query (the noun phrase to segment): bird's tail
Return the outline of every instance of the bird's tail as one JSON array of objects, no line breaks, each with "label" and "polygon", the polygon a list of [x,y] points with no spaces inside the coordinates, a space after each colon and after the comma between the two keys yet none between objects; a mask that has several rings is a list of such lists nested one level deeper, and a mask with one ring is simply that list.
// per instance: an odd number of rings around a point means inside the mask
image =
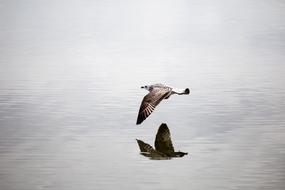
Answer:
[{"label": "bird's tail", "polygon": [[172,89],[172,92],[175,94],[181,95],[188,94],[186,95],[190,94],[190,92],[189,88],[185,88],[187,89]]}]

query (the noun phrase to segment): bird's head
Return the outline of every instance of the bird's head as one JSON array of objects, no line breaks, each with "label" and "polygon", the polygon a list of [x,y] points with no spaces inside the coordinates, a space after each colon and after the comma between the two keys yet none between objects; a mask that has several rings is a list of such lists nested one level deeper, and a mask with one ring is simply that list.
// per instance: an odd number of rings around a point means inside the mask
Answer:
[{"label": "bird's head", "polygon": [[144,85],[146,86],[141,86],[142,89],[145,89],[149,91],[150,90],[150,86]]}]

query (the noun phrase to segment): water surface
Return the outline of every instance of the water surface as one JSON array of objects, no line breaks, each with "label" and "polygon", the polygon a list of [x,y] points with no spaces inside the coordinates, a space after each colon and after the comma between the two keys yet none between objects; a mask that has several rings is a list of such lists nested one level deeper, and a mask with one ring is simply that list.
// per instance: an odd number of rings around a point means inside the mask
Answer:
[{"label": "water surface", "polygon": [[[6,190],[61,189],[93,189],[218,189],[285,189],[285,64],[285,21],[285,3],[281,1],[254,0],[250,1],[207,0],[197,1],[133,1],[129,0],[117,1],[35,1],[5,0],[0,2],[0,166],[0,189]],[[153,114],[139,126],[135,125],[138,110],[142,98],[146,93],[140,86],[159,82],[176,87],[190,87],[191,96],[174,96],[159,105]],[[167,123],[171,131],[175,149],[190,153],[183,158],[167,160],[150,160],[140,155],[135,139],[140,138],[152,144],[158,128],[162,122]]]}]

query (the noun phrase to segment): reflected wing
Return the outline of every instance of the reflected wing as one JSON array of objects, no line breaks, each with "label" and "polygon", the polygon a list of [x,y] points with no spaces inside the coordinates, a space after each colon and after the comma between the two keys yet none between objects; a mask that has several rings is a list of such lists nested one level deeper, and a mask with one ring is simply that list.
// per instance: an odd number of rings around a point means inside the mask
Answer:
[{"label": "reflected wing", "polygon": [[146,156],[147,157],[166,157],[166,155],[157,151],[150,145],[138,139],[136,139],[140,149],[142,155]]},{"label": "reflected wing", "polygon": [[155,89],[153,90],[144,97],[141,104],[138,115],[136,125],[140,124],[153,112],[155,108],[164,98],[168,96],[171,92],[169,89],[162,88],[160,89]]},{"label": "reflected wing", "polygon": [[153,147],[150,145],[146,143],[145,143],[142,141],[138,139],[136,139],[139,146],[141,152],[150,152],[154,151]]},{"label": "reflected wing", "polygon": [[174,152],[174,148],[172,143],[171,138],[170,132],[166,124],[162,123],[160,126],[156,135],[155,144],[155,149],[160,152],[167,154],[173,153]]}]

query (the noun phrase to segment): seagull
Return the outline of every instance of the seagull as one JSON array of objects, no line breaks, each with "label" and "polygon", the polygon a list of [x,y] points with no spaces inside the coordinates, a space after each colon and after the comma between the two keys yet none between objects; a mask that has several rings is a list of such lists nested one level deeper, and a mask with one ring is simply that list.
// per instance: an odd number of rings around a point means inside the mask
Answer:
[{"label": "seagull", "polygon": [[190,94],[190,92],[189,88],[183,89],[175,89],[162,84],[153,84],[155,85],[144,86],[140,87],[149,91],[149,92],[142,100],[138,115],[136,124],[138,125],[142,123],[154,110],[157,105],[164,99],[168,99],[171,95],[175,94],[182,95],[186,95]]},{"label": "seagull", "polygon": [[136,139],[140,149],[142,155],[148,157],[150,157],[152,159],[169,159],[173,157],[183,157],[183,156],[188,154],[188,153],[177,151],[179,152],[175,152],[171,139],[170,131],[167,125],[168,124],[162,123],[160,126],[156,135],[155,144],[155,149],[150,145],[138,139]]}]

